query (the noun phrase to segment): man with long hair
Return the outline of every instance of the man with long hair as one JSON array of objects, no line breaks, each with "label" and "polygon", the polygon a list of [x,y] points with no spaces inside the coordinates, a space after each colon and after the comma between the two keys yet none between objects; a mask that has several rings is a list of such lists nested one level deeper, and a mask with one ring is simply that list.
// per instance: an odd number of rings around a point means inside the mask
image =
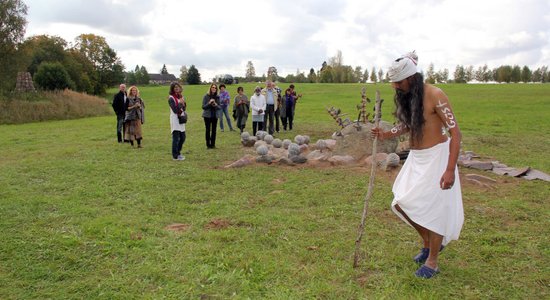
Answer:
[{"label": "man with long hair", "polygon": [[458,239],[464,220],[460,182],[458,176],[457,163],[461,140],[461,133],[448,98],[442,90],[434,86],[424,83],[422,75],[417,72],[417,56],[414,52],[406,54],[394,61],[388,72],[389,77],[396,92],[394,100],[396,106],[395,115],[398,121],[396,126],[386,133],[380,128],[372,128],[372,135],[381,140],[406,134],[410,136],[410,153],[393,186],[394,199],[391,205],[394,212],[404,221],[416,229],[423,241],[423,246],[419,254],[412,259],[422,266],[414,273],[417,277],[430,278],[439,273],[438,262],[439,252],[452,240]]}]

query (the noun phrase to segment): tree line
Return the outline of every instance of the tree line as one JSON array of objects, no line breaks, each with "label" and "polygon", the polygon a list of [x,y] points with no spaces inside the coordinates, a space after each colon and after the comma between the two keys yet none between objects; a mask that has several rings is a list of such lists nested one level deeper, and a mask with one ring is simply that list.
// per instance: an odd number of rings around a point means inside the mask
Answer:
[{"label": "tree line", "polygon": [[[343,65],[343,59],[342,52],[338,51],[336,55],[330,58],[328,64],[325,60],[317,72],[312,67],[307,75],[299,70],[294,74],[290,74],[284,77],[278,75],[276,67],[270,66],[267,71],[267,75],[257,76],[252,62],[248,61],[245,73],[245,77],[235,77],[242,81],[251,82],[264,81],[268,79],[281,82],[310,83],[342,83],[389,82],[388,74],[382,68],[376,69],[375,67],[363,69],[359,66],[353,67],[349,65]],[[457,65],[453,74],[454,78],[450,79],[449,69],[435,71],[433,63],[430,64],[424,75],[426,82],[431,83],[457,83],[480,82],[519,83],[517,82],[532,83],[546,83],[550,82],[550,71],[547,66],[543,66],[536,69],[532,70],[527,66],[520,67],[516,65],[512,66],[506,65],[498,67],[490,70],[487,65],[481,66],[476,69],[472,65],[465,67],[461,65]]]},{"label": "tree line", "polygon": [[124,67],[116,53],[107,43],[104,37],[91,34],[81,34],[70,44],[60,37],[44,35],[35,36],[24,39],[26,24],[27,5],[21,0],[5,0],[0,2],[0,66],[0,90],[7,91],[14,90],[18,71],[27,71],[31,73],[34,83],[40,88],[48,90],[69,88],[76,91],[99,95],[104,94],[107,88],[124,81]]}]

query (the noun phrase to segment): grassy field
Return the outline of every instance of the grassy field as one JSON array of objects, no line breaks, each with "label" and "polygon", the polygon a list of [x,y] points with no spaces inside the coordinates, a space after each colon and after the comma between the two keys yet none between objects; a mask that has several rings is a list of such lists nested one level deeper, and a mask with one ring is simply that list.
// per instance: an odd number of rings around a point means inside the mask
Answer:
[{"label": "grassy field", "polygon": [[[412,260],[420,245],[415,233],[388,209],[392,199],[391,188],[395,173],[378,172],[369,210],[363,244],[363,258],[360,268],[352,269],[354,245],[370,170],[358,167],[315,168],[270,166],[264,165],[231,170],[222,167],[244,155],[236,132],[218,132],[217,149],[206,151],[200,105],[207,86],[184,86],[190,114],[184,151],[186,162],[173,162],[170,153],[171,139],[168,120],[167,87],[146,87],[140,90],[146,104],[143,150],[116,143],[116,116],[0,126],[0,299],[133,299],[137,298],[200,299],[354,299],[369,298],[404,299],[477,298],[506,299],[548,299],[550,295],[550,184],[496,175],[460,168],[460,174],[477,173],[497,179],[496,188],[482,188],[462,181],[465,213],[465,222],[460,240],[451,243],[440,256],[441,274],[432,280],[419,280],[413,274],[417,267]],[[452,102],[463,136],[463,148],[514,167],[528,166],[550,173],[550,85],[442,85]],[[295,131],[281,133],[278,137],[293,138],[297,133],[310,135],[313,141],[328,137],[338,129],[324,107],[335,106],[355,117],[362,87],[357,84],[303,84],[296,87],[304,96],[297,107]],[[389,85],[368,85],[367,92],[371,99],[378,87],[386,100],[383,107],[384,119],[392,122],[393,100]],[[174,223],[186,224],[188,229],[178,232],[168,231],[164,227]],[[245,84],[245,90],[249,96],[254,86]],[[229,90],[233,96],[237,90],[234,84]]]}]

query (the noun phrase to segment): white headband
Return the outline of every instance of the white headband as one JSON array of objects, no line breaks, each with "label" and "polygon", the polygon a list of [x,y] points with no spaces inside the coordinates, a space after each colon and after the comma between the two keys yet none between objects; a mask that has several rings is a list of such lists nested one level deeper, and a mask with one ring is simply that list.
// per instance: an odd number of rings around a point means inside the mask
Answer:
[{"label": "white headband", "polygon": [[394,61],[388,71],[388,75],[390,79],[390,82],[398,82],[407,78],[417,73],[417,65],[418,57],[414,51],[402,56],[398,59]]}]

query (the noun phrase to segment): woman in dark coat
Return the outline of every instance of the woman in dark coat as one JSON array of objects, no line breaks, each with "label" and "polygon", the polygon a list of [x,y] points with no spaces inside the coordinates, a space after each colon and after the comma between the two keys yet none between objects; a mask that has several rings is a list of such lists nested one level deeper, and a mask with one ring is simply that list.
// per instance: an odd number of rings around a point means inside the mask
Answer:
[{"label": "woman in dark coat", "polygon": [[238,87],[237,91],[238,93],[234,100],[233,113],[234,119],[236,120],[237,126],[240,130],[241,134],[242,133],[246,125],[247,120],[250,108],[250,104],[248,98],[244,93],[243,87]]},{"label": "woman in dark coat", "polygon": [[205,126],[205,136],[207,149],[214,149],[215,147],[216,135],[218,112],[220,109],[220,102],[218,94],[217,85],[212,83],[208,92],[204,95],[202,105],[203,111],[202,116],[204,120]]}]

